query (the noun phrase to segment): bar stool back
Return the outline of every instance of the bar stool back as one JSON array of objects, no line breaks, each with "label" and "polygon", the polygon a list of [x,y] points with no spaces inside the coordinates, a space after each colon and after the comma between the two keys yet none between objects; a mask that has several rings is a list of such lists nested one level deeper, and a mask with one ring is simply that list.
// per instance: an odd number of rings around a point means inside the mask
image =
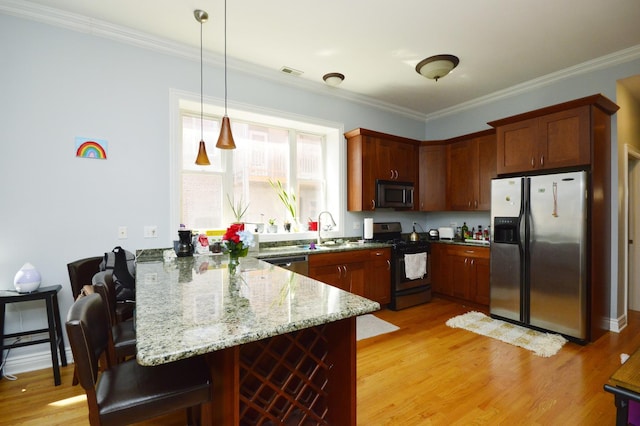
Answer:
[{"label": "bar stool back", "polygon": [[98,376],[99,370],[98,366],[100,358],[107,350],[110,325],[99,294],[93,293],[78,299],[69,310],[66,327],[79,376],[80,383],[86,392],[89,411],[89,420],[91,425],[116,424],[131,424],[163,415],[179,410],[187,409],[188,424],[196,424],[203,405],[211,400],[211,382],[207,365],[202,357],[196,357],[151,367],[140,366],[134,359],[115,365],[111,364]]}]

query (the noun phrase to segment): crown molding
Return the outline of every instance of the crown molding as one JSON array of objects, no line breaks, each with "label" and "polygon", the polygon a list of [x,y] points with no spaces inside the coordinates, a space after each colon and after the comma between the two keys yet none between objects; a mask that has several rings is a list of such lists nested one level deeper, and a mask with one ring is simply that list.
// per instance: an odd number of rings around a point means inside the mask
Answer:
[{"label": "crown molding", "polygon": [[544,87],[567,78],[585,73],[607,68],[620,64],[636,60],[640,58],[640,45],[632,47],[579,64],[508,88],[444,109],[425,116],[425,121],[430,121],[467,110],[478,107],[500,100],[508,98]]}]

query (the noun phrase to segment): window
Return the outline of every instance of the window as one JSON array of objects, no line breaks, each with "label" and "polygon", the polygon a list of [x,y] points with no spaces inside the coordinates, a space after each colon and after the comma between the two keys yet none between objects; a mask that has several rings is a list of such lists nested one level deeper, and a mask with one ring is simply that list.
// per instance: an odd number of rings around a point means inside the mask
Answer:
[{"label": "window", "polygon": [[180,112],[181,132],[179,170],[179,223],[184,223],[188,228],[200,230],[223,229],[236,220],[227,197],[237,204],[249,207],[242,219],[245,223],[266,223],[270,219],[275,219],[278,226],[278,232],[283,233],[283,221],[291,218],[269,181],[280,181],[285,189],[294,193],[296,197],[296,215],[301,226],[291,231],[305,232],[308,218],[316,219],[322,210],[331,210],[339,224],[340,192],[326,190],[339,185],[339,161],[328,161],[329,158],[339,158],[338,127],[330,127],[256,114],[248,114],[246,119],[239,118],[242,114],[231,114],[232,131],[237,148],[233,150],[221,150],[214,148],[219,132],[220,118],[206,113],[203,123],[203,133],[211,166],[199,166],[194,163],[200,139],[200,123],[199,106],[195,109],[181,105]]}]

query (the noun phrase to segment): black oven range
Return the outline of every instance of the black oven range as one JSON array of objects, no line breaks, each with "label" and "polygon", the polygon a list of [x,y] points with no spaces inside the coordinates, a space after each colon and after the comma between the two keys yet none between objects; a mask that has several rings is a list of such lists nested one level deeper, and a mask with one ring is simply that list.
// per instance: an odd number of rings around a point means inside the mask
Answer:
[{"label": "black oven range", "polygon": [[373,224],[373,241],[391,244],[391,301],[389,308],[393,310],[400,310],[431,301],[431,273],[430,244],[427,240],[411,241],[402,238],[402,228],[400,222],[378,222]]}]

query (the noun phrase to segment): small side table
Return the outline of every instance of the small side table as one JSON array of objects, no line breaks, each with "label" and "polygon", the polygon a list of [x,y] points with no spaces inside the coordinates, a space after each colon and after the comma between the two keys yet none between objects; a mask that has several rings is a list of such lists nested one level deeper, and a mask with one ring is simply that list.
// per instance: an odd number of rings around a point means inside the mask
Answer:
[{"label": "small side table", "polygon": [[630,356],[628,360],[617,369],[610,378],[609,383],[604,385],[604,390],[614,395],[614,400],[617,411],[616,418],[616,426],[628,425],[629,405],[629,401],[640,402],[640,349]]},{"label": "small side table", "polygon": [[[42,287],[33,292],[23,294],[7,291],[0,291],[0,334],[0,366],[2,363],[4,349],[17,347],[21,347],[44,343],[50,343],[54,380],[56,386],[61,385],[61,379],[59,365],[59,359],[62,366],[66,366],[67,362],[64,344],[57,294],[61,289],[61,285]],[[46,304],[48,324],[48,328],[19,332],[4,335],[4,329],[6,304],[12,303],[25,302],[34,300],[44,300]],[[4,339],[38,334],[48,332],[48,338],[44,338],[24,342],[20,342],[4,345]],[[2,370],[0,370],[0,377],[2,377]]]}]

